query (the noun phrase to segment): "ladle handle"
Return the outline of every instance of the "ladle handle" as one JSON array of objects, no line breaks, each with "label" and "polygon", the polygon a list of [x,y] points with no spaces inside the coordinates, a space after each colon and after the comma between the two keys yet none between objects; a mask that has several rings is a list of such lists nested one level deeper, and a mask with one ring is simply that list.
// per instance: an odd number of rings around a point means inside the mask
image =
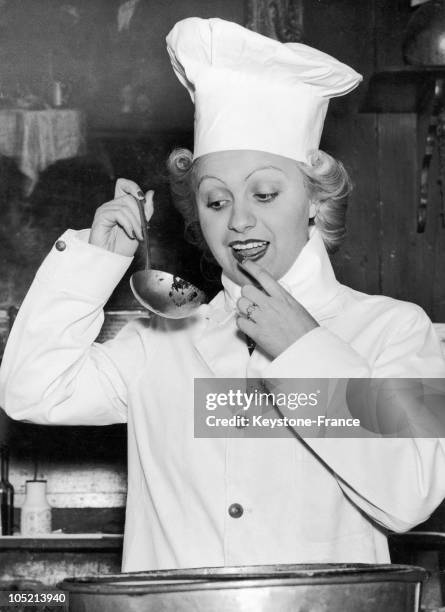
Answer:
[{"label": "ladle handle", "polygon": [[150,262],[150,249],[148,233],[146,217],[145,216],[144,205],[145,199],[137,199],[137,202],[140,216],[143,239],[145,250],[145,269],[149,271],[151,267]]}]

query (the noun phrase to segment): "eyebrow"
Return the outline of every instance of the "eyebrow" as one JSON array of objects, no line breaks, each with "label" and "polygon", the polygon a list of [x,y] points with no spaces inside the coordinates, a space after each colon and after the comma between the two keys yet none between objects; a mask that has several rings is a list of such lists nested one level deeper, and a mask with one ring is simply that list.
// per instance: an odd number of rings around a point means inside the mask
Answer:
[{"label": "eyebrow", "polygon": [[[245,177],[244,181],[246,181],[255,173],[262,170],[272,169],[277,170],[283,174],[286,174],[283,170],[278,167],[271,165],[266,165],[268,166],[263,166],[255,169],[251,172]],[[200,178],[200,179],[198,183],[198,188],[199,188],[202,182],[207,179],[214,179],[219,181],[225,184],[225,182],[220,178],[213,175],[205,175]]]},{"label": "eyebrow", "polygon": [[255,169],[245,177],[245,181],[246,181],[255,173],[262,170],[272,169],[277,170],[283,174],[285,174],[285,173],[281,168],[271,165],[267,165]]},{"label": "eyebrow", "polygon": [[202,182],[207,179],[214,179],[221,182],[225,184],[223,180],[215,176],[211,175],[205,175],[201,177],[198,183],[198,188],[199,188]]}]

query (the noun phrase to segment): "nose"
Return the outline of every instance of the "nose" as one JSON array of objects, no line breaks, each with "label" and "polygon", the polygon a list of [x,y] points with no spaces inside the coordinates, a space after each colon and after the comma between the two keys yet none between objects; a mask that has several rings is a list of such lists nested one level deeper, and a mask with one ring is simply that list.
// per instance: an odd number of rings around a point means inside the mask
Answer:
[{"label": "nose", "polygon": [[250,205],[246,202],[234,200],[228,224],[228,228],[238,233],[243,233],[256,226],[256,218],[251,209]]}]

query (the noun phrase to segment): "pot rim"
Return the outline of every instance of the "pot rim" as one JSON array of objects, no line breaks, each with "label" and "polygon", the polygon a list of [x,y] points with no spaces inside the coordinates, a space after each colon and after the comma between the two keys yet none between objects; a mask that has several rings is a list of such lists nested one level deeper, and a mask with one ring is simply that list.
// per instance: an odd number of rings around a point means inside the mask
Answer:
[{"label": "pot rim", "polygon": [[422,567],[391,564],[374,565],[368,564],[306,564],[301,565],[238,566],[163,570],[103,575],[94,577],[68,578],[56,585],[62,590],[72,593],[79,593],[95,595],[110,594],[143,594],[214,589],[228,589],[301,586],[309,584],[314,585],[322,585],[386,582],[400,582],[419,583],[424,581],[428,575],[427,571]]}]

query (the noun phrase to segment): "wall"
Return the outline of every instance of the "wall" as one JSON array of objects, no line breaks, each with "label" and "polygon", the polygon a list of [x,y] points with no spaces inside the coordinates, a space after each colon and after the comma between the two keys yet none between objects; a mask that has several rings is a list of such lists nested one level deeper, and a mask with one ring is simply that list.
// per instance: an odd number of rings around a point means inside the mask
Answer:
[{"label": "wall", "polygon": [[137,130],[146,125],[156,129],[180,129],[192,116],[191,108],[186,104],[188,93],[177,90],[176,83],[165,48],[165,37],[176,21],[194,15],[209,17],[217,15],[235,21],[244,20],[244,3],[236,0],[164,0],[160,3],[147,0],[137,0],[135,10],[128,24],[122,10],[123,0],[71,0],[62,3],[58,0],[2,0],[0,11],[0,30],[3,61],[0,70],[2,94],[8,96],[32,92],[48,103],[52,103],[52,82],[60,79],[67,87],[69,103],[73,106],[87,109],[90,125],[129,127],[131,123]]},{"label": "wall", "polygon": [[418,203],[419,164],[424,147],[425,131],[425,118],[408,113],[394,114],[361,113],[372,74],[387,67],[404,65],[401,50],[404,29],[412,12],[407,1],[364,0],[360,2],[320,0],[306,3],[305,24],[306,41],[350,64],[364,75],[364,82],[357,92],[338,102],[334,101],[327,123],[323,146],[344,161],[355,183],[348,219],[349,235],[344,246],[335,258],[336,270],[341,280],[357,289],[371,293],[381,293],[420,304],[436,322],[445,320],[445,277],[441,273],[445,260],[445,231],[440,225],[440,203],[437,174],[433,164],[427,226],[425,234],[416,233],[416,214]]}]

